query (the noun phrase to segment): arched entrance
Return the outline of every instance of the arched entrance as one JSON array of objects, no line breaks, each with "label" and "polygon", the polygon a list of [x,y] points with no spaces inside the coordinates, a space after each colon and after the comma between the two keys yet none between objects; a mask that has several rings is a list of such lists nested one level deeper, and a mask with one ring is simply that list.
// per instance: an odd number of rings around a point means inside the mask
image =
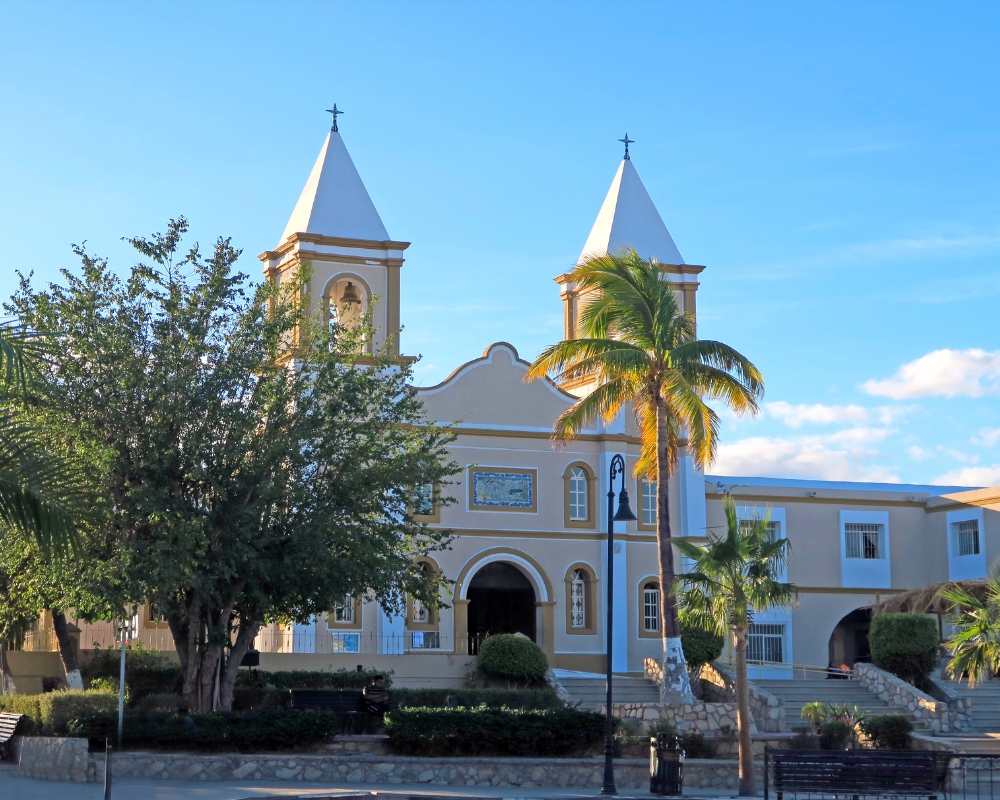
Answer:
[{"label": "arched entrance", "polygon": [[536,595],[531,582],[521,571],[511,564],[503,561],[495,561],[485,565],[475,573],[468,585],[466,596],[469,602],[468,611],[468,634],[471,642],[481,641],[487,634],[504,633],[520,633],[536,641]]},{"label": "arched entrance", "polygon": [[845,663],[849,667],[858,662],[871,662],[871,656],[868,635],[872,614],[870,608],[861,608],[853,611],[843,617],[834,629],[829,640],[829,663],[831,667],[838,667]]}]

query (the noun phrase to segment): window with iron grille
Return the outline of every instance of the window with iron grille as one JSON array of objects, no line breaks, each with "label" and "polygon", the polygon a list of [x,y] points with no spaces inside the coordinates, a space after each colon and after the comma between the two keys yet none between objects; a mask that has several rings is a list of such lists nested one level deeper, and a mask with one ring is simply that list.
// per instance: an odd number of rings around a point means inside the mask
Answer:
[{"label": "window with iron grille", "polygon": [[659,585],[655,583],[647,583],[643,589],[643,621],[644,631],[649,632],[660,632],[660,592]]},{"label": "window with iron grille", "polygon": [[413,507],[413,514],[420,516],[429,516],[434,514],[434,488],[432,484],[419,484],[414,488]]},{"label": "window with iron grille", "polygon": [[750,624],[749,629],[747,658],[751,661],[758,662],[779,663],[783,662],[783,644],[785,636],[785,624]]},{"label": "window with iron grille", "polygon": [[641,479],[641,510],[642,524],[648,526],[656,526],[657,487],[656,482],[645,479]]},{"label": "window with iron grille", "polygon": [[588,473],[581,467],[574,467],[570,470],[569,479],[569,513],[571,521],[588,521]]},{"label": "window with iron grille", "polygon": [[[772,542],[777,541],[780,537],[780,521],[768,521],[766,525],[768,541]],[[752,526],[755,520],[745,519],[739,521],[740,527],[743,531],[749,530]]]},{"label": "window with iron grille", "polygon": [[576,628],[582,628],[586,627],[586,577],[583,570],[576,570],[573,574],[570,590],[570,619],[571,627]]},{"label": "window with iron grille", "polygon": [[846,557],[850,559],[885,559],[884,534],[884,525],[868,523],[845,523]]},{"label": "window with iron grille", "polygon": [[957,556],[963,556],[978,555],[980,552],[979,531],[978,520],[966,520],[952,524],[953,533]]}]

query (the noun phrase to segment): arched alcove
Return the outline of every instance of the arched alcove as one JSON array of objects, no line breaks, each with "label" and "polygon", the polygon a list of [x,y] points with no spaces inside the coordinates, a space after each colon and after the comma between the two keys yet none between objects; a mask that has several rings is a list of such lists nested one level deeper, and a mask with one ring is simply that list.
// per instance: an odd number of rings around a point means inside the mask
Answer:
[{"label": "arched alcove", "polygon": [[520,633],[536,641],[536,594],[531,581],[517,566],[505,561],[493,561],[485,565],[476,572],[468,583],[466,594],[469,602],[467,623],[470,641],[478,641],[490,634],[503,633]]}]

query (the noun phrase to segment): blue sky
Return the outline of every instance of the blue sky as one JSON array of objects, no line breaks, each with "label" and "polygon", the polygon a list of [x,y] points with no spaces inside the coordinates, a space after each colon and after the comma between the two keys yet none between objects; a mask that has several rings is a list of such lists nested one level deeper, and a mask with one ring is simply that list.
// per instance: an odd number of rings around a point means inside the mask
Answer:
[{"label": "blue sky", "polygon": [[699,295],[700,334],[735,345],[761,367],[768,385],[764,413],[755,421],[726,420],[717,473],[970,484],[1000,483],[1000,344],[995,310],[1000,293],[1000,88],[996,42],[1000,5],[984,3],[184,3],[7,3],[0,18],[5,44],[0,54],[0,244],[6,257],[0,294],[11,294],[16,268],[48,281],[75,264],[68,245],[83,242],[124,270],[132,259],[119,237],[159,231],[170,216],[186,215],[202,243],[226,234],[245,250],[244,270],[259,275],[256,254],[275,245],[330,124],[323,110],[338,102],[344,139],[392,237],[412,242],[403,271],[403,350],[420,354],[419,381],[432,384],[497,340],[508,340],[528,359],[562,334],[561,308],[553,278],[575,262],[622,154],[618,139],[628,130],[635,165],[687,262],[707,265]]}]

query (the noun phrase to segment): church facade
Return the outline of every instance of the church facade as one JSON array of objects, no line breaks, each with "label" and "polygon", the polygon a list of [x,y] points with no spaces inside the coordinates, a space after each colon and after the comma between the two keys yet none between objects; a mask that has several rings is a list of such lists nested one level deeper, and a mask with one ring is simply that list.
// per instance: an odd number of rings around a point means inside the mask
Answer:
[{"label": "church facade", "polygon": [[[376,605],[355,597],[310,624],[265,630],[257,642],[263,652],[309,655],[338,665],[376,657],[402,679],[456,681],[470,665],[480,639],[491,632],[520,632],[539,643],[555,669],[599,673],[605,671],[606,586],[610,568],[614,574],[613,668],[617,673],[641,672],[645,658],[661,658],[654,486],[631,475],[641,447],[630,413],[606,427],[599,421],[571,442],[552,444],[552,423],[587,387],[524,380],[528,364],[511,343],[497,342],[486,347],[481,357],[459,366],[441,384],[417,390],[429,421],[451,424],[457,436],[450,453],[463,470],[448,487],[424,487],[417,500],[422,520],[454,532],[452,545],[424,563],[455,583],[439,611],[411,602],[402,616],[388,616]],[[790,609],[757,615],[751,634],[751,656],[761,677],[791,677],[796,664],[823,667],[867,659],[868,608],[888,594],[949,578],[981,576],[1000,553],[1000,489],[811,481],[748,477],[704,476],[684,453],[670,486],[673,532],[696,541],[724,529],[723,494],[732,494],[743,517],[769,512],[774,534],[792,542],[787,578],[799,586],[799,599]],[[308,261],[312,268],[311,301],[317,313],[355,286],[363,306],[379,296],[374,312],[380,332],[376,347],[389,338],[398,356],[400,270],[407,244],[390,238],[336,129],[326,140],[278,247],[261,255],[267,277],[278,281]],[[626,151],[584,245],[581,257],[633,246],[641,256],[659,260],[685,311],[695,314],[703,266],[685,263]],[[617,454],[626,460],[625,481],[638,521],[616,524],[613,565],[607,559],[609,464]],[[567,274],[554,276],[564,313],[564,336],[574,336],[581,297]],[[442,492],[456,501],[438,504]]]}]

